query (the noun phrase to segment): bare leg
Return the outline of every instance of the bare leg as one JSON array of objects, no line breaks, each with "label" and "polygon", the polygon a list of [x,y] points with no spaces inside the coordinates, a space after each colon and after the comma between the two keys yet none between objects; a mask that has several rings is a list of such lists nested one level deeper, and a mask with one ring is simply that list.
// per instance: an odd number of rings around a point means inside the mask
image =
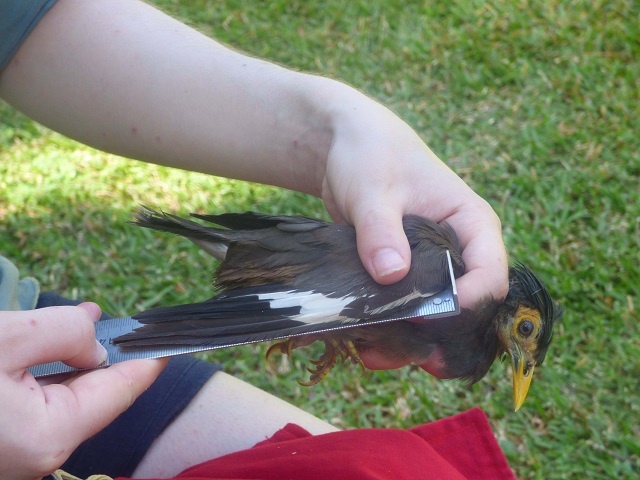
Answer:
[{"label": "bare leg", "polygon": [[195,464],[230,453],[249,448],[272,435],[278,430],[288,423],[294,423],[304,428],[313,434],[319,434],[337,431],[338,429],[310,414],[274,396],[222,372],[216,372],[182,413],[170,424],[162,435],[153,444],[134,472],[133,477],[170,477]]}]

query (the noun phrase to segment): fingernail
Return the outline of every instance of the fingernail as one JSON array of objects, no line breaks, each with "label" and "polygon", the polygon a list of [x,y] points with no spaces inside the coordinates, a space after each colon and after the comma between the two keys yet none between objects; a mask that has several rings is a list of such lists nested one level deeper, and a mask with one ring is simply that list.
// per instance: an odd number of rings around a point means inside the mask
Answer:
[{"label": "fingernail", "polygon": [[99,365],[100,365],[106,362],[108,358],[108,353],[104,346],[97,340],[96,341],[99,353],[98,355]]},{"label": "fingernail", "polygon": [[383,277],[406,268],[406,263],[397,251],[391,248],[383,248],[374,254],[372,258],[372,264],[375,272],[378,277]]}]

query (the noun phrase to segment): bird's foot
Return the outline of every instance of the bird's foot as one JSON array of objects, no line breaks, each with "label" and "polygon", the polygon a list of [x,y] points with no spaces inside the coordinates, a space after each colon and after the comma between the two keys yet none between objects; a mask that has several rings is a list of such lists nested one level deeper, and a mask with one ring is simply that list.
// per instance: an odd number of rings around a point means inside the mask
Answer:
[{"label": "bird's foot", "polygon": [[325,340],[325,351],[318,360],[311,360],[311,363],[317,367],[315,368],[307,367],[307,371],[311,374],[309,381],[305,382],[298,381],[299,384],[303,386],[311,386],[318,383],[327,376],[337,363],[337,359],[341,352],[338,348],[339,342],[332,340]]},{"label": "bird's foot", "polygon": [[324,340],[325,346],[325,351],[319,359],[310,361],[316,368],[307,367],[308,372],[312,374],[308,382],[297,382],[303,386],[311,386],[316,384],[323,380],[337,364],[339,357],[343,362],[350,359],[353,364],[358,364],[364,371],[364,365],[353,342],[332,339]]},{"label": "bird's foot", "polygon": [[[349,360],[354,364],[359,365],[364,372],[365,367],[355,346],[352,341],[346,341],[331,338],[323,340],[325,346],[325,350],[321,356],[315,360],[309,360],[313,367],[307,367],[307,371],[312,375],[307,382],[297,381],[301,386],[312,386],[323,380],[337,364],[339,359],[343,362]],[[279,342],[270,346],[266,353],[267,360],[276,352],[290,356],[292,351],[296,348],[310,344],[308,340],[304,341],[296,341],[296,338],[290,338],[285,341]]]}]

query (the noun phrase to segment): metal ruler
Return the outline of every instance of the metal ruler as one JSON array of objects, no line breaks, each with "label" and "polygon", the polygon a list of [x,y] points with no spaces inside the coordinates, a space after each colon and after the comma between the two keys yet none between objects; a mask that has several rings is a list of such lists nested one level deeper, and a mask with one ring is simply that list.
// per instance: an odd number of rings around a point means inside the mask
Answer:
[{"label": "metal ruler", "polygon": [[[132,316],[102,320],[95,324],[96,338],[106,349],[108,353],[108,360],[97,368],[107,367],[113,364],[134,359],[147,359],[165,357],[231,347],[258,342],[238,342],[214,346],[155,347],[121,348],[113,344],[113,339],[130,332],[144,325],[133,318]],[[459,313],[459,306],[457,292],[450,255],[447,250],[450,285],[442,291],[428,298],[420,305],[398,311],[392,316],[380,319],[370,320],[365,320],[332,328],[297,334],[297,336],[308,334],[316,334],[334,330],[358,327],[413,318],[437,318],[455,315]],[[30,373],[36,378],[49,376],[64,373],[76,372],[82,370],[59,362],[53,362],[37,365],[29,368]],[[269,341],[284,338],[289,338],[293,335],[282,337],[270,338]]]}]

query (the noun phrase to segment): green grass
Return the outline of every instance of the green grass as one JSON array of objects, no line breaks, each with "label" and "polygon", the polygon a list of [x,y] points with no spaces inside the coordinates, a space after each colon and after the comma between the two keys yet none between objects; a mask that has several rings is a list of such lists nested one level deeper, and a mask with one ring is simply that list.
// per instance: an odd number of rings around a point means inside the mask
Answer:
[{"label": "green grass", "polygon": [[[505,0],[449,2],[282,1],[158,1],[154,2],[206,33],[246,51],[295,68],[337,77],[381,100],[409,122],[441,157],[495,207],[503,221],[505,239],[512,255],[535,268],[567,310],[565,319],[522,411],[513,414],[509,366],[497,363],[483,381],[470,388],[456,382],[440,382],[413,368],[364,375],[345,367],[317,386],[307,389],[297,385],[306,356],[296,354],[288,373],[264,372],[263,345],[213,352],[209,358],[225,363],[226,370],[342,427],[407,427],[479,406],[488,413],[496,435],[519,479],[636,478],[640,469],[640,328],[639,324],[640,246],[640,81],[640,3],[628,0],[515,2]],[[128,226],[129,213],[141,203],[175,212],[246,210],[324,215],[320,201],[278,189],[183,172],[113,157],[80,145],[36,125],[6,105],[0,104],[0,242],[2,253],[16,262],[25,274],[37,276],[45,288],[96,301],[112,314],[124,314],[161,303],[166,305],[208,298],[213,263],[188,242]]]}]

